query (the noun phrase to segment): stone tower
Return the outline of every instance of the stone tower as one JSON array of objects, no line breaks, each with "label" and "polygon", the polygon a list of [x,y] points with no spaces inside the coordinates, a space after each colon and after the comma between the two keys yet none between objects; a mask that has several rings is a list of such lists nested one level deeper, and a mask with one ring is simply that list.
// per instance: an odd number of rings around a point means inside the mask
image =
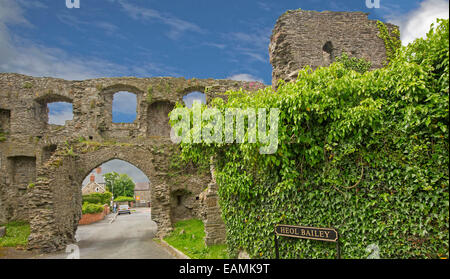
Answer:
[{"label": "stone tower", "polygon": [[[358,12],[335,12],[327,11],[321,12],[313,11],[293,10],[285,13],[278,19],[273,30],[269,47],[270,61],[273,67],[272,78],[272,83],[275,87],[279,79],[290,81],[296,78],[299,70],[308,65],[315,69],[320,66],[327,66],[344,52],[351,56],[365,59],[372,62],[373,69],[382,67],[386,57],[386,52],[384,41],[378,37],[379,32],[376,20],[368,20],[368,13]],[[390,24],[385,24],[390,32],[398,26]]]}]

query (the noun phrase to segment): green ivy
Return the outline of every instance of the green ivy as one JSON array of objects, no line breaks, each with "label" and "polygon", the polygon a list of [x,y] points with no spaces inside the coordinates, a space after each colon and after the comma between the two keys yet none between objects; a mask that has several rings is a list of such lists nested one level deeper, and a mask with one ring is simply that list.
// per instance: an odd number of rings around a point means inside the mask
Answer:
[{"label": "green ivy", "polygon": [[395,28],[390,32],[384,23],[380,21],[377,21],[377,26],[379,30],[379,35],[378,35],[384,42],[386,50],[387,61],[389,62],[393,60],[395,57],[397,52],[401,47],[400,33],[398,29],[396,28]]},{"label": "green ivy", "polygon": [[347,53],[343,53],[340,57],[336,58],[336,61],[342,64],[346,69],[353,70],[360,73],[364,73],[368,71],[371,68],[372,64],[371,62],[364,59],[363,58],[349,57]]},{"label": "green ivy", "polygon": [[[370,254],[365,248],[372,244],[378,245],[381,258],[436,258],[449,256],[449,146],[448,142],[449,114],[449,20],[439,20],[439,26],[432,28],[425,39],[419,39],[406,47],[401,47],[386,67],[368,72],[350,71],[340,62],[313,71],[309,68],[301,70],[296,81],[290,83],[280,82],[276,92],[270,87],[254,92],[228,92],[228,103],[218,98],[209,104],[223,112],[228,108],[279,108],[278,151],[271,155],[260,155],[259,144],[204,144],[181,144],[183,157],[197,161],[206,161],[214,156],[222,214],[227,230],[227,243],[230,254],[235,256],[243,248],[254,258],[274,258],[274,225],[287,224],[336,228],[340,235],[342,258],[365,258]],[[314,241],[282,238],[279,244],[281,258],[335,258],[335,244]]]}]

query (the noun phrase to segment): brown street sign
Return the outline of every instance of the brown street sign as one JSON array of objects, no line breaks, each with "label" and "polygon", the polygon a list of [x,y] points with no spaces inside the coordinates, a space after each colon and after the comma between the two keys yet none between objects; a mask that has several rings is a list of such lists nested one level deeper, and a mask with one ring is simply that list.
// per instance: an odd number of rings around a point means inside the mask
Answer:
[{"label": "brown street sign", "polygon": [[335,229],[331,228],[319,228],[302,226],[284,225],[276,225],[275,229],[275,233],[280,236],[292,237],[296,238],[309,239],[317,240],[321,241],[336,242],[338,241],[338,233]]}]

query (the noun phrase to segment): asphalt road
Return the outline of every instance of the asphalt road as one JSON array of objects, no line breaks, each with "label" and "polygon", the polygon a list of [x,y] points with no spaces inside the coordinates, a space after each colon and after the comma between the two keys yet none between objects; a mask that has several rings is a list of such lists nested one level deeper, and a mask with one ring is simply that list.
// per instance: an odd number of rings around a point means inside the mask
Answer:
[{"label": "asphalt road", "polygon": [[137,208],[136,212],[132,212],[131,215],[126,214],[118,215],[114,222],[110,223],[110,219],[113,215],[111,214],[101,221],[94,224],[79,226],[76,234],[78,251],[75,250],[71,253],[59,253],[41,257],[47,259],[64,259],[70,257],[78,258],[78,254],[80,259],[170,259],[175,258],[166,250],[152,240],[155,236],[157,228],[156,223],[151,220],[150,212],[150,208]]}]

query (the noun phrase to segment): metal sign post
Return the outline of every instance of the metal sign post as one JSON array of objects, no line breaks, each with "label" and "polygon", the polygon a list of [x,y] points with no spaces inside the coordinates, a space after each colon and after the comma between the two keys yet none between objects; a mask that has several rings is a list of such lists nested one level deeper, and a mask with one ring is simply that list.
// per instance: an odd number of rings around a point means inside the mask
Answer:
[{"label": "metal sign post", "polygon": [[309,239],[328,242],[335,242],[337,251],[337,259],[341,259],[340,258],[339,235],[336,229],[332,228],[321,228],[301,226],[285,225],[275,225],[275,251],[276,259],[279,259],[278,236],[283,236],[287,237],[305,239]]}]

